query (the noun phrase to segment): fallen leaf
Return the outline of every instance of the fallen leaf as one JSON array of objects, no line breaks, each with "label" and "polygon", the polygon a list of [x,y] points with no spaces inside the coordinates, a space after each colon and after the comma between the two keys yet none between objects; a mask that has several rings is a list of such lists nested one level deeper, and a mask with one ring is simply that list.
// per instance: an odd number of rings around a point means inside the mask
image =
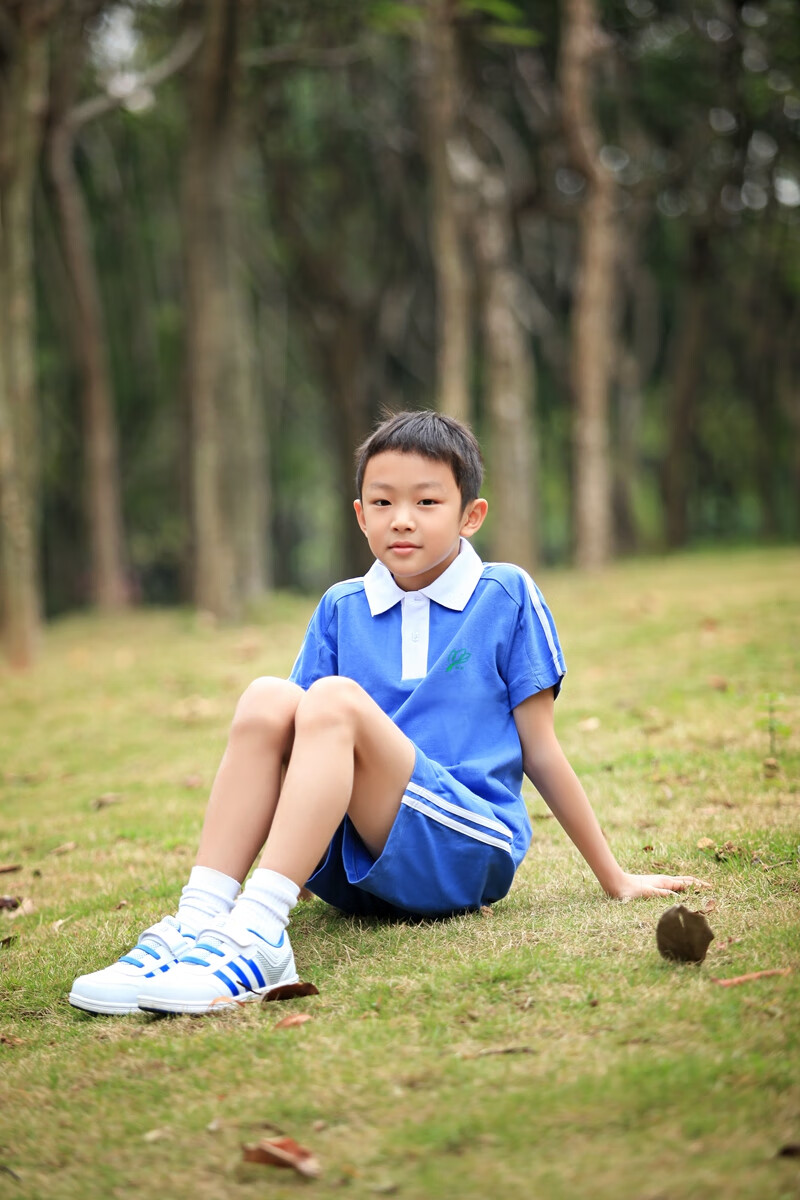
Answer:
[{"label": "fallen leaf", "polygon": [[18,896],[2,895],[0,898],[0,910],[5,910],[12,911],[18,908],[22,902],[22,898]]},{"label": "fallen leaf", "polygon": [[0,874],[12,873],[22,869],[22,864],[16,863],[8,863],[0,865]]},{"label": "fallen leaf", "polygon": [[122,899],[114,906],[115,910],[120,910],[125,907],[129,907],[129,903],[126,899]]},{"label": "fallen leaf", "polygon": [[780,766],[778,760],[773,757],[768,757],[763,760],[763,769],[765,777],[770,778],[776,777],[780,772]]},{"label": "fallen leaf", "polygon": [[652,844],[648,844],[644,846],[643,845],[642,850],[645,852],[651,852],[654,850],[654,846]]},{"label": "fallen leaf", "polygon": [[494,915],[492,907],[489,905],[483,905],[480,909],[480,915],[483,917],[489,917]]},{"label": "fallen leaf", "polygon": [[324,1130],[328,1127],[328,1122],[323,1119],[319,1119],[314,1121],[312,1125],[312,1129],[316,1132],[320,1132]]},{"label": "fallen leaf", "polygon": [[686,962],[702,962],[714,935],[703,914],[689,910],[683,905],[675,905],[665,911],[659,920],[656,930],[656,939],[659,952],[665,959]]},{"label": "fallen leaf", "polygon": [[223,1124],[222,1120],[219,1118],[214,1118],[206,1127],[206,1131],[212,1133],[216,1133],[222,1128]]},{"label": "fallen leaf", "polygon": [[712,689],[724,692],[728,690],[729,684],[727,679],[718,675],[711,675],[708,680],[708,684]]},{"label": "fallen leaf", "polygon": [[704,617],[701,622],[701,629],[705,632],[714,632],[718,627],[719,623],[717,619],[712,617]]},{"label": "fallen leaf", "polygon": [[25,1044],[22,1038],[6,1035],[0,1035],[0,1044],[10,1046],[12,1047]]},{"label": "fallen leaf", "polygon": [[59,932],[62,927],[69,922],[74,919],[74,913],[66,918],[56,920],[56,921],[51,924],[51,929],[56,932]]},{"label": "fallen leaf", "polygon": [[577,729],[581,732],[593,732],[600,728],[601,724],[600,719],[595,716],[591,716],[582,720],[577,723]]},{"label": "fallen leaf", "polygon": [[49,852],[52,855],[63,855],[69,853],[77,848],[77,842],[72,841],[61,844]]},{"label": "fallen leaf", "polygon": [[788,976],[791,972],[791,968],[782,968],[757,971],[726,979],[712,979],[712,982],[723,987],[728,987],[735,986],[763,978],[777,976]]},{"label": "fallen leaf", "polygon": [[299,983],[282,985],[267,993],[261,1003],[280,1001],[312,995],[319,995],[319,990],[313,983],[307,982],[297,982]]},{"label": "fallen leaf", "polygon": [[23,898],[18,908],[9,914],[9,919],[14,919],[23,916],[31,915],[36,912],[36,907],[33,901],[29,898]]},{"label": "fallen leaf", "polygon": [[110,792],[100,795],[93,800],[91,805],[93,809],[98,810],[113,805],[121,803],[124,797],[120,794]]},{"label": "fallen leaf", "polygon": [[14,943],[18,939],[18,935],[14,934],[9,934],[0,938],[0,947],[5,947],[9,946]]},{"label": "fallen leaf", "polygon": [[242,1149],[244,1161],[285,1168],[293,1169],[302,1176],[313,1178],[320,1176],[321,1169],[318,1161],[311,1151],[299,1144],[289,1137],[266,1138],[254,1144],[243,1144]]},{"label": "fallen leaf", "polygon": [[697,841],[696,846],[700,849],[708,849],[714,847],[715,843],[713,839],[707,837],[703,837]]},{"label": "fallen leaf", "polygon": [[306,1013],[292,1013],[278,1021],[273,1027],[275,1029],[289,1028],[301,1025],[313,1019],[311,1015]]},{"label": "fallen leaf", "polygon": [[701,911],[704,913],[709,913],[715,911],[717,907],[717,901],[711,898],[707,898],[704,903]]},{"label": "fallen leaf", "polygon": [[777,1156],[782,1157],[800,1157],[800,1143],[789,1143],[782,1146],[777,1152]]},{"label": "fallen leaf", "polygon": [[718,861],[723,862],[732,857],[737,857],[743,853],[743,848],[735,844],[731,841],[726,841],[723,845],[717,846],[715,850],[714,856]]},{"label": "fallen leaf", "polygon": [[158,1141],[167,1139],[172,1136],[172,1131],[166,1127],[156,1128],[149,1131],[144,1134],[142,1140],[148,1143],[154,1143]]}]

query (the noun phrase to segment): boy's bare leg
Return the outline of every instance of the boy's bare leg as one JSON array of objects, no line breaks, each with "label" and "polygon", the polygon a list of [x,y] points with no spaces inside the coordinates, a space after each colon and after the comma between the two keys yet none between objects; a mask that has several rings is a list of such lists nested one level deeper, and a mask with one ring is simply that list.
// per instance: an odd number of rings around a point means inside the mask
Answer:
[{"label": "boy's bare leg", "polygon": [[195,865],[210,867],[242,882],[265,842],[280,794],[283,769],[292,750],[296,711],[305,694],[300,687],[286,680],[264,677],[255,680],[242,695],[235,713],[227,745],[211,790]]},{"label": "boy's bare leg", "polygon": [[344,676],[319,679],[301,698],[294,713],[294,742],[285,779],[260,866],[276,871],[302,886],[316,868],[344,815],[348,814],[369,850],[377,857],[384,847],[415,764],[415,751],[412,743],[359,685]]}]

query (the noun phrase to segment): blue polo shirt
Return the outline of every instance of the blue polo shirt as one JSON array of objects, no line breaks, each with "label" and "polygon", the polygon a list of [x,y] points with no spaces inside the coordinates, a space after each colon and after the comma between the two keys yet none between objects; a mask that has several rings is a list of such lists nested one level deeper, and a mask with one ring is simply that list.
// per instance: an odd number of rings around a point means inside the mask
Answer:
[{"label": "blue polo shirt", "polygon": [[566,670],[554,622],[537,586],[525,571],[511,564],[483,563],[467,540],[462,538],[458,557],[438,579],[417,593],[400,589],[387,569],[377,560],[365,577],[341,582],[326,591],[312,618],[290,678],[305,689],[322,676],[346,676],[359,683],[426,756],[446,769],[457,781],[490,804],[500,820],[513,829],[517,862],[530,840],[530,826],[521,794],[523,772],[521,748],[512,710],[531,695],[552,686],[557,694]]}]

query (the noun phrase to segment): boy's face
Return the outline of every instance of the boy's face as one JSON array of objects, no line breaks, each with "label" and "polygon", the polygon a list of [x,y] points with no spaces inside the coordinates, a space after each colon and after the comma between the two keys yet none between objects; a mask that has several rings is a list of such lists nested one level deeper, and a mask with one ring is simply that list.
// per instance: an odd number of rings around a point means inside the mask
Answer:
[{"label": "boy's face", "polygon": [[403,590],[418,590],[427,586],[446,570],[458,554],[460,536],[470,537],[482,525],[487,509],[486,501],[478,498],[462,509],[461,495],[450,465],[415,454],[386,451],[368,460],[362,483],[362,499],[354,502],[357,518],[373,553],[388,569]]}]

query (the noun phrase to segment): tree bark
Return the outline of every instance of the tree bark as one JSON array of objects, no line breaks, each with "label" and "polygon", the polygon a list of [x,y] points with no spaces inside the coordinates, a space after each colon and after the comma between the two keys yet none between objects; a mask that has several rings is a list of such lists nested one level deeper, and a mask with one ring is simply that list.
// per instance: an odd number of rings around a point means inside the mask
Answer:
[{"label": "tree bark", "polygon": [[54,10],[41,10],[38,4],[30,4],[7,16],[11,45],[0,66],[0,610],[5,648],[11,664],[20,668],[29,666],[35,658],[41,621],[41,609],[37,546],[38,536],[38,446],[34,346],[35,314],[33,279],[33,191],[47,90],[47,24]]},{"label": "tree bark", "polygon": [[193,535],[193,599],[199,607],[225,619],[239,614],[243,600],[265,591],[265,501],[263,488],[264,426],[254,389],[254,375],[246,346],[253,333],[241,325],[247,312],[236,248],[236,178],[238,138],[238,68],[242,26],[248,7],[247,0],[207,0],[186,6],[189,12],[203,11],[206,35],[190,77],[190,129],[183,169],[183,195],[186,301],[185,377],[191,444],[191,520]]},{"label": "tree bark", "polygon": [[457,127],[460,91],[455,27],[456,5],[453,0],[427,0],[426,34],[418,41],[418,70],[424,139],[430,174],[430,207],[433,260],[436,286],[436,397],[438,410],[462,421],[469,421],[471,408],[469,390],[471,310],[469,277],[464,255],[456,195],[450,169],[449,152]]},{"label": "tree bark", "polygon": [[126,607],[129,601],[120,479],[118,439],[104,316],[91,241],[90,223],[74,164],[76,126],[72,112],[84,55],[84,13],[80,7],[72,11],[59,32],[59,52],[54,70],[53,87],[55,118],[49,141],[49,160],[65,264],[72,291],[71,322],[73,351],[80,371],[85,479],[85,510],[90,552],[90,592],[93,603],[102,610],[111,611]]},{"label": "tree bark", "polygon": [[612,514],[608,424],[609,386],[613,360],[613,324],[616,252],[616,184],[599,159],[600,133],[591,106],[591,66],[605,39],[598,26],[595,0],[562,0],[562,40],[559,68],[564,132],[571,158],[586,180],[586,192],[579,218],[579,262],[572,314],[571,378],[573,395],[574,539],[576,565],[590,570],[608,562],[612,549]]}]

